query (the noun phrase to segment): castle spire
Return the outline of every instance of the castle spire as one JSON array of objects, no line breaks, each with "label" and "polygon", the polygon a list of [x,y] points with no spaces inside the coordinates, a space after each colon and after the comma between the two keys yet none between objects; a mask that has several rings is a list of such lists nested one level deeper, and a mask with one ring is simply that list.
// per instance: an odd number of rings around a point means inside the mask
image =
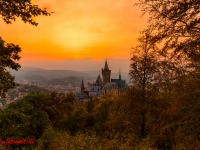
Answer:
[{"label": "castle spire", "polygon": [[82,91],[85,89],[83,80],[82,78],[81,90]]},{"label": "castle spire", "polygon": [[119,80],[121,80],[121,73],[119,68]]},{"label": "castle spire", "polygon": [[104,69],[105,70],[109,70],[107,62],[107,58],[105,64]]},{"label": "castle spire", "polygon": [[101,74],[99,74],[96,80],[96,85],[100,86],[101,84],[102,86],[102,81],[100,75]]}]

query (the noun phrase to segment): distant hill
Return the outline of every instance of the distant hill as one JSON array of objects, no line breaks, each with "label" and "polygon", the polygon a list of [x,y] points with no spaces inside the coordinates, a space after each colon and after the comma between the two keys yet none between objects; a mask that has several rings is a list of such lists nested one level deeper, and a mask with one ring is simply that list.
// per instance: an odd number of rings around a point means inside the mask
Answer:
[{"label": "distant hill", "polygon": [[[78,81],[82,80],[82,78],[85,80],[96,79],[99,73],[100,74],[102,73],[99,71],[82,71],[64,70],[47,70],[47,69],[31,67],[23,66],[19,71],[11,70],[13,69],[8,69],[9,72],[14,76],[15,76],[15,80],[21,82],[19,81],[28,80],[35,80],[39,82],[46,83],[54,84],[56,83],[60,83],[64,84],[66,80],[72,80],[69,78],[73,78]],[[128,83],[129,80],[128,73],[123,73],[122,71],[121,76],[122,74],[122,79],[126,79]],[[119,77],[119,73],[113,72],[111,72],[111,78],[117,78]]]},{"label": "distant hill", "polygon": [[89,74],[77,71],[67,70],[48,70],[40,68],[28,67],[22,67],[19,71],[11,70],[13,69],[8,69],[9,72],[14,76],[16,81],[29,80],[35,80],[46,83],[55,78],[65,78],[71,76],[75,76],[86,79],[94,78],[95,77]]},{"label": "distant hill", "polygon": [[79,87],[81,84],[82,78],[74,76],[69,76],[65,78],[55,78],[48,81],[48,84],[55,85],[69,85],[70,84],[76,87]]},{"label": "distant hill", "polygon": [[[80,71],[78,72],[88,74],[92,76],[96,79],[99,73],[100,74],[102,78],[102,74],[101,71]],[[130,78],[128,74],[129,73],[123,72],[121,72],[121,75],[122,79],[127,81],[127,84],[129,82]],[[120,78],[119,77],[119,72],[112,72],[112,69],[111,71],[111,78],[116,79]]]}]

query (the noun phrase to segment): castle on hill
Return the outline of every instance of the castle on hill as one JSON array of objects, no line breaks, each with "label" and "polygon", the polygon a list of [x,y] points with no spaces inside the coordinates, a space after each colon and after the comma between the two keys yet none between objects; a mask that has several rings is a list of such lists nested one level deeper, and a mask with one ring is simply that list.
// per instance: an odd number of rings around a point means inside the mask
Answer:
[{"label": "castle on hill", "polygon": [[77,99],[80,100],[84,100],[88,99],[93,96],[94,97],[99,97],[108,93],[110,93],[117,97],[118,97],[125,94],[125,90],[128,86],[125,80],[122,80],[121,76],[121,72],[119,72],[119,78],[117,79],[111,79],[111,71],[108,66],[107,60],[106,59],[104,69],[103,67],[101,71],[102,73],[103,81],[100,76],[99,74],[98,76],[95,83],[91,84],[88,83],[85,87],[83,80],[82,79],[81,88],[81,92],[77,94]]}]

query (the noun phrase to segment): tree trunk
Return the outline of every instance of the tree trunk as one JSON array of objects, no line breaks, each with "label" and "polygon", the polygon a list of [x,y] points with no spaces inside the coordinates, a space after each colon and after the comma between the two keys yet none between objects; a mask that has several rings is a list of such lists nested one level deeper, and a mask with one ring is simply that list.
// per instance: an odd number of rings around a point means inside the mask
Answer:
[{"label": "tree trunk", "polygon": [[144,137],[145,137],[146,133],[145,132],[145,112],[142,112],[141,115],[142,120],[141,127],[141,136]]}]

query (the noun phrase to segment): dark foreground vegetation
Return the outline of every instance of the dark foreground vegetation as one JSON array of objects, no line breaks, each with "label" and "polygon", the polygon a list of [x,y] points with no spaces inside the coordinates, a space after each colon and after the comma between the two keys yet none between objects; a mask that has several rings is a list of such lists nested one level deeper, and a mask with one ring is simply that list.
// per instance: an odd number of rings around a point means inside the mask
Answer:
[{"label": "dark foreground vegetation", "polygon": [[[129,150],[143,150],[148,149],[157,150],[200,150],[200,144],[200,50],[200,5],[199,0],[139,0],[137,5],[141,7],[144,14],[149,13],[148,26],[139,39],[139,45],[134,48],[131,59],[130,68],[131,85],[127,90],[124,96],[117,98],[111,95],[105,95],[99,99],[92,99],[83,105],[74,105],[75,95],[72,93],[64,94],[52,93],[51,95],[39,93],[31,93],[14,103],[9,104],[6,108],[0,111],[0,135],[1,141],[18,140],[25,139],[29,143],[21,144],[10,144],[0,147],[2,149],[22,149],[45,150],[91,150],[95,149],[100,150]],[[14,79],[6,69],[8,67],[17,70],[21,67],[16,61],[20,59],[18,54],[21,50],[18,45],[10,44],[6,44],[0,37],[0,58],[1,62],[0,69],[0,96],[4,97],[7,90],[16,86]],[[44,15],[50,15],[46,10],[42,10],[36,6],[32,6],[30,0],[11,1],[5,0],[0,2],[0,14],[6,23],[11,23],[16,17],[20,17],[25,22],[37,25],[32,19],[33,16]]]},{"label": "dark foreground vegetation", "polygon": [[132,86],[128,88],[124,96],[117,98],[111,95],[105,95],[99,99],[91,98],[86,104],[80,105],[74,104],[75,96],[73,93],[63,94],[54,93],[46,94],[38,92],[29,94],[16,102],[10,104],[4,109],[0,111],[0,137],[4,140],[13,139],[17,140],[24,139],[28,141],[32,139],[35,144],[9,144],[0,148],[5,149],[22,149],[45,150],[69,150],[73,149],[78,150],[98,149],[118,150],[134,150],[156,149],[163,150],[179,150],[184,149],[191,150],[200,149],[200,120],[199,116],[200,112],[200,77],[198,64],[191,61],[181,66],[181,62],[175,63],[165,60],[159,60],[151,54],[148,58],[143,52],[141,59],[139,54],[132,59],[130,74],[133,78]]}]

